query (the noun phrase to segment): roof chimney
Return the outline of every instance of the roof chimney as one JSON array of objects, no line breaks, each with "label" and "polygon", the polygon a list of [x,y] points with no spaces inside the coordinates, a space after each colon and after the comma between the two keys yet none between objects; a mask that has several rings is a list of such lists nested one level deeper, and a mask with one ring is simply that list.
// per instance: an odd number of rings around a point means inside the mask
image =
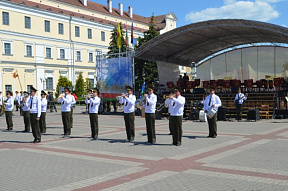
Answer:
[{"label": "roof chimney", "polygon": [[129,17],[132,18],[133,18],[133,7],[131,6],[128,7],[129,13]]},{"label": "roof chimney", "polygon": [[87,6],[87,0],[82,0],[82,4],[85,6]]},{"label": "roof chimney", "polygon": [[111,13],[112,13],[112,0],[107,0],[108,11]]},{"label": "roof chimney", "polygon": [[122,17],[123,15],[123,4],[121,3],[117,4],[119,5],[119,13]]}]

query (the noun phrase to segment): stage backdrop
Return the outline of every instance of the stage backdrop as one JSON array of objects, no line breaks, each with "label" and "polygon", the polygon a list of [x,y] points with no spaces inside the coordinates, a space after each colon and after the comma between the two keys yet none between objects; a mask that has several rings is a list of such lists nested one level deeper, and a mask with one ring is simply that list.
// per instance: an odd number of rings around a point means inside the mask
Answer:
[{"label": "stage backdrop", "polygon": [[106,99],[117,99],[115,98],[123,93],[126,93],[125,86],[128,85],[132,86],[132,61],[131,57],[123,57],[121,58],[115,58],[99,60],[97,62],[97,88],[98,86],[100,92],[100,96]]}]

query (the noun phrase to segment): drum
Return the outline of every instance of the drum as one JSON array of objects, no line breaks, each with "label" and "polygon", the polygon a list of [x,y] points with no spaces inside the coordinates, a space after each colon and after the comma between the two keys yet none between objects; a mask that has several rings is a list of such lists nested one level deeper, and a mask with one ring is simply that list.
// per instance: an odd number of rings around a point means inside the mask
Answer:
[{"label": "drum", "polygon": [[199,118],[200,122],[206,122],[207,121],[207,117],[205,112],[203,111],[205,110],[200,110],[199,114]]},{"label": "drum", "polygon": [[212,109],[208,111],[207,116],[210,120],[214,115],[215,115],[217,111],[216,110],[212,108]]}]

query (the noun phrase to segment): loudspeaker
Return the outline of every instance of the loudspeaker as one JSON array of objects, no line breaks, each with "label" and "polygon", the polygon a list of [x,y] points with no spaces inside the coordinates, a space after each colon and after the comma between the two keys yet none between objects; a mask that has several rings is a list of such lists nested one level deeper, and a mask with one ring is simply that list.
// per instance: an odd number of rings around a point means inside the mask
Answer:
[{"label": "loudspeaker", "polygon": [[248,109],[247,112],[247,120],[256,120],[254,121],[260,120],[259,109]]},{"label": "loudspeaker", "polygon": [[199,118],[199,110],[196,110],[195,109],[191,110],[191,112],[189,114],[189,119],[192,120],[198,120]]},{"label": "loudspeaker", "polygon": [[218,108],[217,119],[219,121],[226,121],[227,119],[226,118],[226,114],[227,108],[223,106],[222,106]]}]

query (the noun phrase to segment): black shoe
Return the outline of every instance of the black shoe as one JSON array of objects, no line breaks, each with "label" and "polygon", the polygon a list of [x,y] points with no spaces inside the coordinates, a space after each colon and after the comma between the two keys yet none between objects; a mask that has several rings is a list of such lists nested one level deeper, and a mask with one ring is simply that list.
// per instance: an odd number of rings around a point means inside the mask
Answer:
[{"label": "black shoe", "polygon": [[174,146],[181,146],[181,143],[178,143]]},{"label": "black shoe", "polygon": [[131,140],[129,139],[125,139],[126,142],[131,142]]},{"label": "black shoe", "polygon": [[214,136],[209,136],[211,135],[207,136],[207,138],[212,138]]},{"label": "black shoe", "polygon": [[170,135],[172,135],[172,133],[167,134]]},{"label": "black shoe", "polygon": [[216,138],[218,136],[215,135],[213,136],[212,137],[212,138]]},{"label": "black shoe", "polygon": [[13,130],[13,128],[7,128],[8,132],[9,131]]},{"label": "black shoe", "polygon": [[24,130],[21,132],[30,132],[28,130]]},{"label": "black shoe", "polygon": [[134,141],[134,136],[133,138],[132,136],[130,141]]},{"label": "black shoe", "polygon": [[38,140],[34,140],[33,143],[40,143],[42,141]]}]

